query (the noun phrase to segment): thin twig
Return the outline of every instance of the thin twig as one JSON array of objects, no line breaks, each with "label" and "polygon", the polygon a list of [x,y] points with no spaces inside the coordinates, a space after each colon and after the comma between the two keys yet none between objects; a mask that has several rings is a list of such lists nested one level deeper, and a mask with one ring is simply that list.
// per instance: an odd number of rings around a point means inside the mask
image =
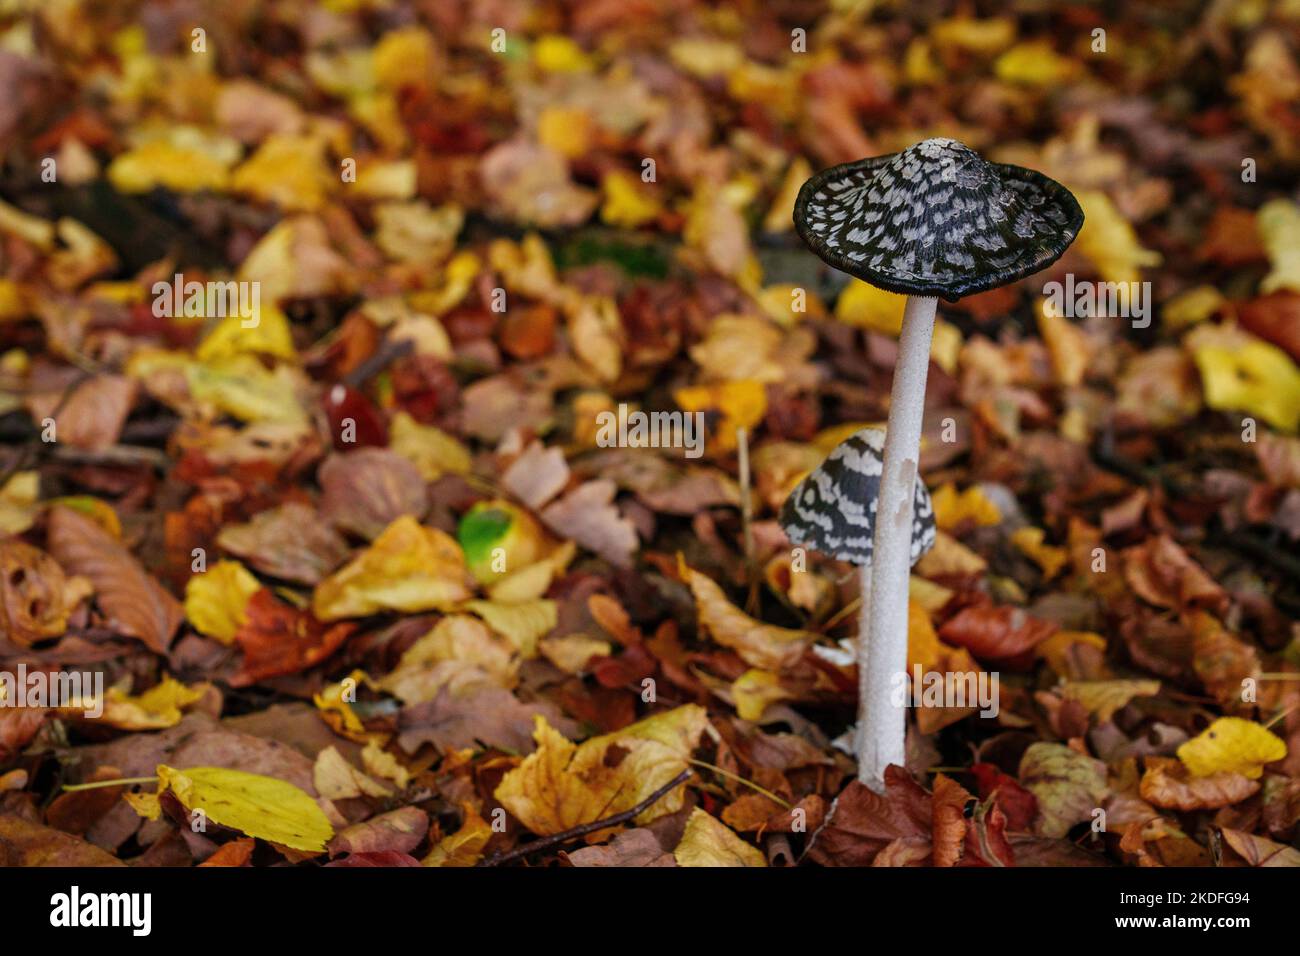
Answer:
[{"label": "thin twig", "polygon": [[371,378],[383,371],[393,362],[413,352],[414,348],[414,340],[404,338],[395,340],[386,340],[369,356],[343,377],[343,383],[351,388],[359,389]]},{"label": "thin twig", "polygon": [[557,834],[533,842],[506,853],[494,855],[479,865],[486,867],[495,866],[528,856],[537,851],[571,841],[596,831],[621,824],[634,818],[676,787],[686,782],[693,774],[688,768],[667,784],[657,790],[635,806],[628,810],[601,820],[575,827]]}]

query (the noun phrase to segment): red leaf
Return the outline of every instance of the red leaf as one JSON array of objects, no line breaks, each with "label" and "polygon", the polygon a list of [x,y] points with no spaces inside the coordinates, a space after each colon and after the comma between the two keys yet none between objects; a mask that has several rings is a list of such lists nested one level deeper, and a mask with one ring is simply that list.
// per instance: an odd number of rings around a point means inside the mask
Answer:
[{"label": "red leaf", "polygon": [[988,605],[966,608],[940,627],[939,636],[944,642],[968,649],[976,658],[997,663],[1009,669],[1025,669],[1032,665],[1032,651],[1035,646],[1053,634],[1059,628],[1055,623],[1034,618],[1018,607]]},{"label": "red leaf", "polygon": [[246,608],[247,620],[234,637],[245,653],[242,668],[229,682],[235,687],[246,686],[265,678],[296,673],[325,659],[341,646],[358,626],[352,622],[342,622],[329,627],[308,613],[278,601],[269,589],[264,588],[253,595]]}]

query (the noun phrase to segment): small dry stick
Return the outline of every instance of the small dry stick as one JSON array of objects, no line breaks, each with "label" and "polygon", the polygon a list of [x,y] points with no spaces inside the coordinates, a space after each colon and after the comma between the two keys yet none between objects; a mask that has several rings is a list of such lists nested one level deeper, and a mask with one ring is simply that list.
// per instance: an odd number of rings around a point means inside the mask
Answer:
[{"label": "small dry stick", "polygon": [[593,832],[629,821],[645,810],[677,786],[686,782],[692,775],[692,771],[687,769],[632,808],[607,818],[578,826],[562,832],[530,843],[524,846],[503,854],[496,854],[478,865],[486,867],[495,866],[528,856],[537,851],[571,841]]}]

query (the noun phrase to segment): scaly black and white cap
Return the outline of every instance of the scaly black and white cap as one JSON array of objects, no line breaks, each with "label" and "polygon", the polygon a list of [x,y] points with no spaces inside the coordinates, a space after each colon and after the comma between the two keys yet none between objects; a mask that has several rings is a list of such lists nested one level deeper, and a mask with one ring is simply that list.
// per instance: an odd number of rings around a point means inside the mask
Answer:
[{"label": "scaly black and white cap", "polygon": [[[877,505],[883,468],[884,429],[866,428],[857,432],[835,448],[827,458],[798,485],[784,503],[780,516],[780,523],[793,543],[810,547],[827,555],[860,566],[870,563],[873,550]],[[929,493],[918,476],[915,486],[910,563],[914,564],[934,545],[936,537],[935,517]]]},{"label": "scaly black and white cap", "polygon": [[1082,228],[1083,212],[1071,191],[1043,174],[1014,165],[988,163],[972,150],[951,138],[929,139],[900,152],[835,166],[814,175],[802,187],[795,204],[794,223],[805,243],[825,262],[866,282],[896,293],[943,297],[949,301],[1007,284],[1045,268],[1061,256]]}]

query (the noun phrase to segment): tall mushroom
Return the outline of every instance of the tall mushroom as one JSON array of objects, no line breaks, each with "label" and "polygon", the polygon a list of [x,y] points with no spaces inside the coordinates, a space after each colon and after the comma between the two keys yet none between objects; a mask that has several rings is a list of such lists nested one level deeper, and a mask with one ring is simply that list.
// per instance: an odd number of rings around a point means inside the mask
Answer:
[{"label": "tall mushroom", "polygon": [[[867,634],[877,504],[883,470],[884,430],[867,427],[850,436],[796,486],[783,505],[779,520],[790,540],[859,567],[861,601],[859,635]],[[888,708],[892,674],[870,669],[859,640],[859,716],[855,736],[855,751],[860,757],[874,745],[867,738],[881,726],[879,714]],[[922,481],[915,482],[908,568],[936,543],[936,525],[930,496]]]},{"label": "tall mushroom", "polygon": [[[929,139],[900,152],[825,169],[804,183],[795,203],[794,224],[806,244],[828,264],[880,288],[907,295],[883,453],[883,471],[875,530],[869,619],[865,641],[859,640],[859,664],[868,674],[885,675],[905,670],[907,648],[908,554],[926,382],[937,297],[950,301],[1010,283],[1047,267],[1064,253],[1082,226],[1083,212],[1067,188],[1037,172],[1012,165],[988,163],[957,140]],[[905,712],[873,698],[859,717],[859,780],[880,792],[886,766],[904,763]]]}]

